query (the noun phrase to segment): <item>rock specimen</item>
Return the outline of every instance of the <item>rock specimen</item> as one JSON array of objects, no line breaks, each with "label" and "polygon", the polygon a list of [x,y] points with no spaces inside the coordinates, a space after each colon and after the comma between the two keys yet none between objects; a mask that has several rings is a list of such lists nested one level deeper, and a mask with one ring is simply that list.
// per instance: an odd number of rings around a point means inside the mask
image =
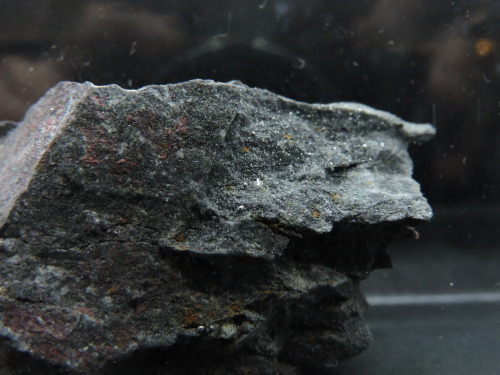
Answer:
[{"label": "rock specimen", "polygon": [[371,338],[362,318],[364,303],[358,284],[373,268],[391,266],[384,247],[431,217],[431,210],[411,175],[411,161],[406,150],[409,141],[429,138],[435,131],[430,125],[413,125],[385,112],[350,103],[315,105],[300,103],[237,82],[225,83],[198,80],[174,85],[154,86],[128,91],[114,85],[100,87],[88,84],[61,82],[29,110],[24,121],[17,126],[4,125],[0,142],[0,367],[5,374],[156,374],[277,374],[293,367],[329,368],[364,350]]}]

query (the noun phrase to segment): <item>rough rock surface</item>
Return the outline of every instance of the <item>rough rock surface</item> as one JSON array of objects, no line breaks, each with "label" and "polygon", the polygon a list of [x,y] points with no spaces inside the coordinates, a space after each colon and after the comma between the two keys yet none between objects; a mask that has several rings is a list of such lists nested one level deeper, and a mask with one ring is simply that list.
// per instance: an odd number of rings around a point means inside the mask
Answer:
[{"label": "rough rock surface", "polygon": [[429,138],[435,130],[429,125],[410,124],[392,115],[357,104],[312,105],[296,102],[263,90],[250,88],[237,82],[221,83],[197,80],[174,85],[152,86],[130,92],[114,85],[100,87],[87,83],[61,82],[29,110],[24,121],[17,126],[5,125],[0,138],[0,367],[4,374],[264,374],[291,373],[293,368],[328,368],[364,350],[371,338],[361,316],[365,305],[358,284],[373,268],[391,266],[384,247],[431,217],[431,210],[411,175],[411,161],[406,150],[409,141]]}]

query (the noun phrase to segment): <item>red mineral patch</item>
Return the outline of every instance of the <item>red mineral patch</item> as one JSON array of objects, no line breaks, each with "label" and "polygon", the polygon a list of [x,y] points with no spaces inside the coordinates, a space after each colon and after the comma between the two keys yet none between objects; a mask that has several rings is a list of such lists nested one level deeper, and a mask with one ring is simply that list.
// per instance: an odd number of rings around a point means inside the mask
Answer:
[{"label": "red mineral patch", "polygon": [[75,316],[62,310],[54,310],[50,311],[32,306],[12,306],[4,313],[3,324],[15,332],[22,335],[33,335],[45,337],[49,337],[60,340],[64,339],[72,333],[76,327],[77,321]]}]

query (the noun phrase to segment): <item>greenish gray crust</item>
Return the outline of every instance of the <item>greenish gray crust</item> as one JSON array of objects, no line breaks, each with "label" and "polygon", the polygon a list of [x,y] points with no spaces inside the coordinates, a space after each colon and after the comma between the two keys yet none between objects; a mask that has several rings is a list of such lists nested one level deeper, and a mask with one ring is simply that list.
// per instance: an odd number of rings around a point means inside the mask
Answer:
[{"label": "greenish gray crust", "polygon": [[301,103],[235,82],[229,83],[196,80],[174,85],[152,86],[130,92],[119,87],[61,82],[32,107],[22,122],[0,139],[0,326],[0,366],[8,375],[24,371],[31,374],[121,374],[147,367],[165,374],[221,374],[279,374],[285,366],[329,368],[365,349],[371,337],[361,317],[365,306],[358,284],[372,269],[391,266],[384,247],[395,239],[414,232],[413,227],[430,219],[432,212],[411,174],[412,164],[406,149],[411,140],[425,140],[434,134],[432,126],[411,124],[384,112],[351,103],[316,105]]}]

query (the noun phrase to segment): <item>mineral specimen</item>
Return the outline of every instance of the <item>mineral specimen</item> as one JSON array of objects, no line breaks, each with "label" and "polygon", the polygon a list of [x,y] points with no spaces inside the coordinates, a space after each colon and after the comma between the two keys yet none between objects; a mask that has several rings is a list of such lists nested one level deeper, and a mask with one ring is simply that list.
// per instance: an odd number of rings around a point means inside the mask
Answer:
[{"label": "mineral specimen", "polygon": [[4,125],[0,140],[0,368],[3,374],[277,374],[291,368],[328,368],[364,350],[371,339],[362,317],[365,304],[358,285],[374,268],[391,266],[384,247],[431,217],[431,210],[411,175],[412,164],[406,149],[410,141],[426,139],[434,133],[432,126],[412,124],[384,112],[354,103],[316,105],[301,103],[236,82],[224,83],[196,80],[184,83],[127,90],[114,85],[98,87],[90,83],[60,83],[31,108],[20,125]]}]

